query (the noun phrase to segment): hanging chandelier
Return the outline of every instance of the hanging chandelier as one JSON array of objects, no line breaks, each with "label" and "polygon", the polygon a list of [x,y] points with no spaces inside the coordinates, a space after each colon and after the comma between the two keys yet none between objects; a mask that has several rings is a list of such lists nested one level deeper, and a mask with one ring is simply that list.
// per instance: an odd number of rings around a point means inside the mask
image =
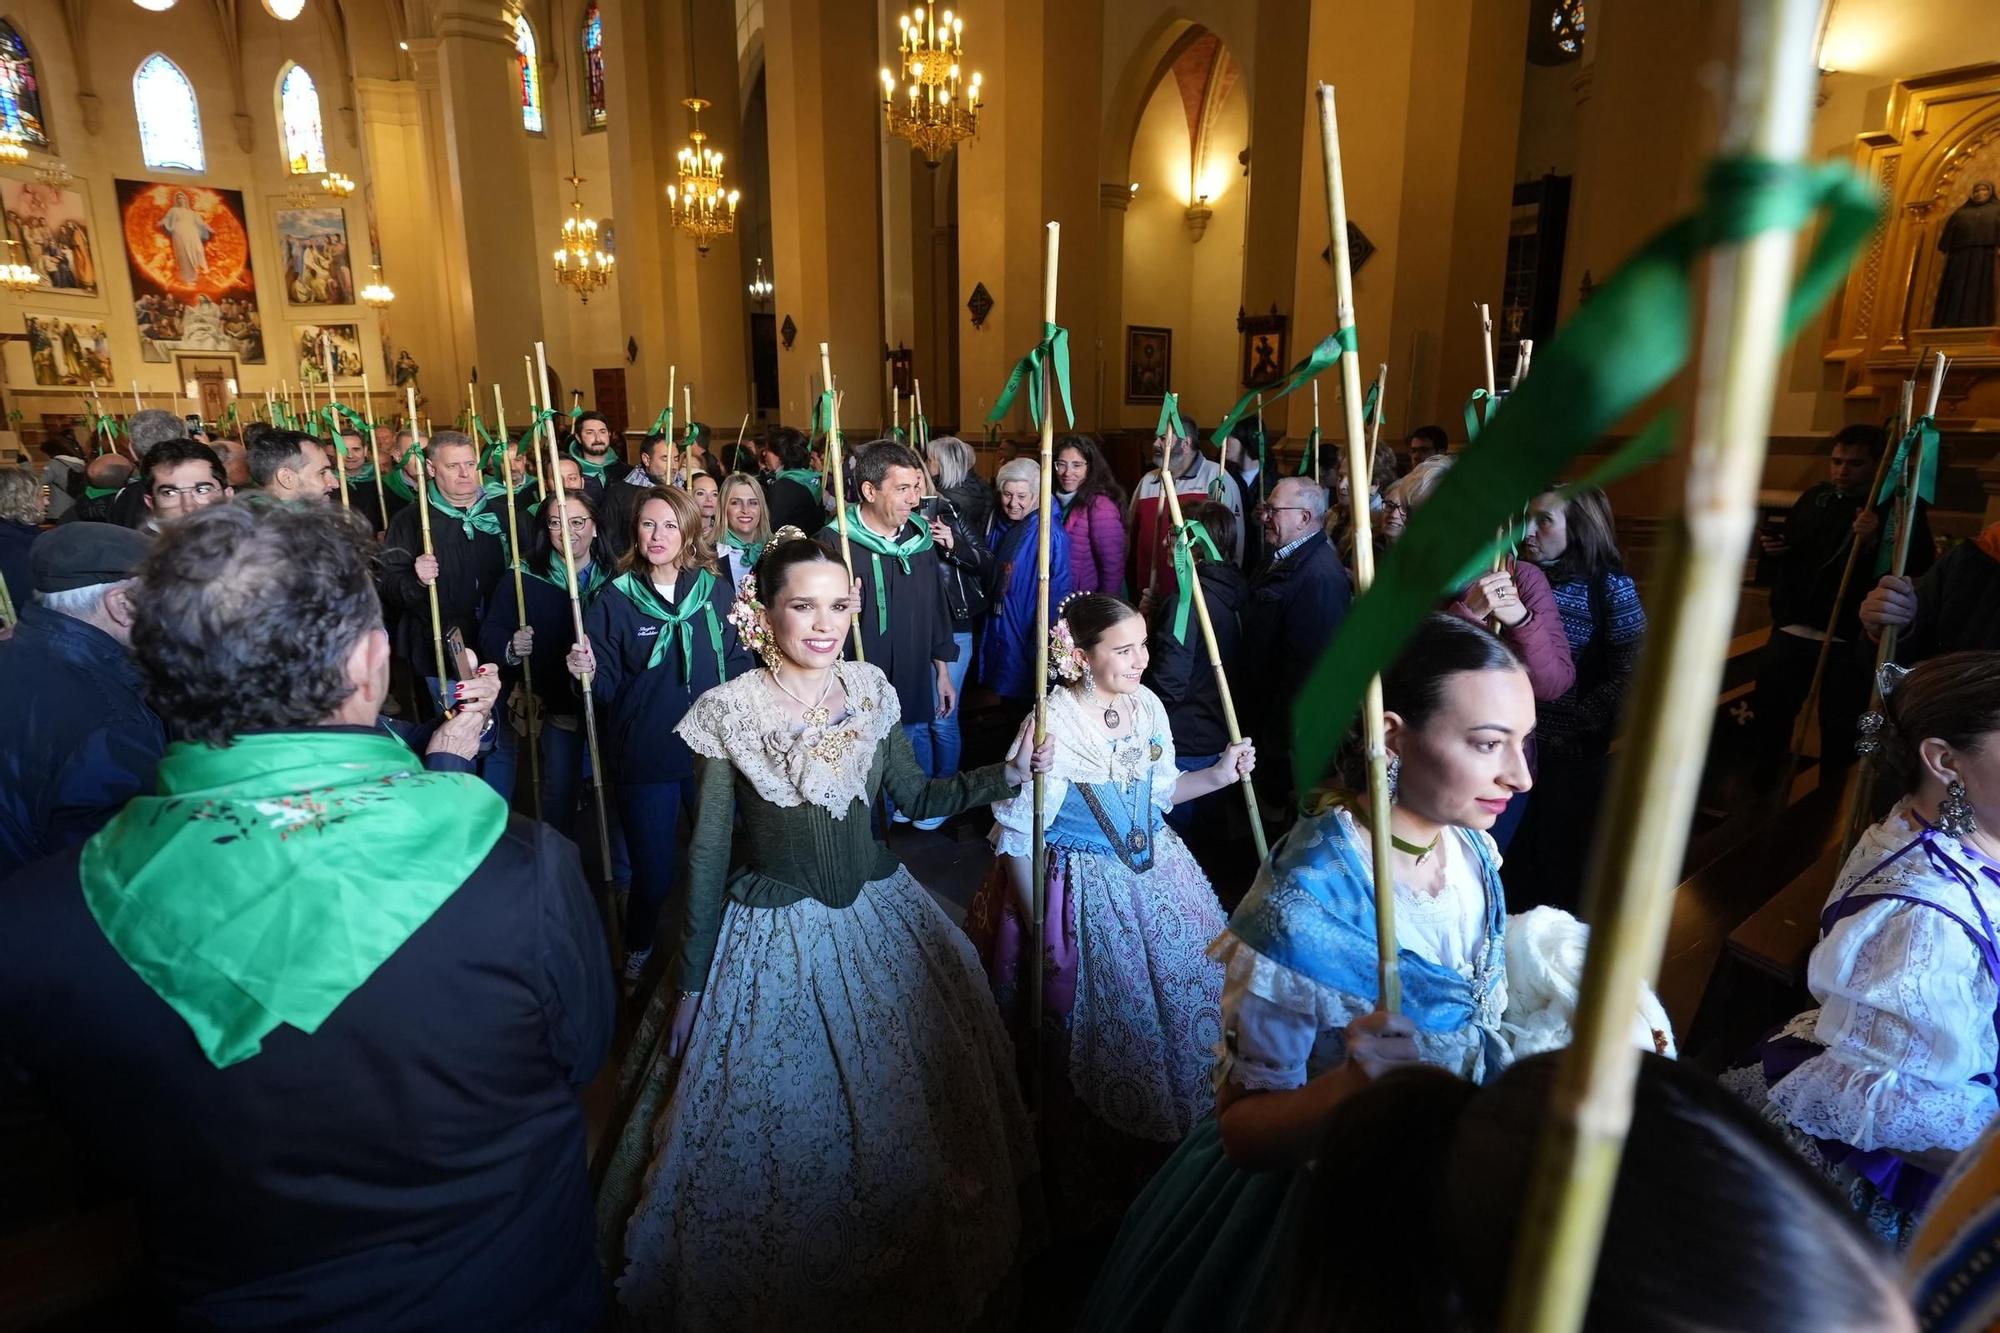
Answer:
[{"label": "hanging chandelier", "polygon": [[963,21],[950,11],[920,6],[900,19],[901,35],[899,54],[905,92],[898,97],[899,77],[886,67],[880,72],[884,87],[883,106],[889,132],[922,150],[928,165],[934,169],[960,142],[976,134],[982,93],[982,75],[973,72],[968,82],[962,83]]},{"label": "hanging chandelier", "polygon": [[725,189],[722,154],[706,146],[706,136],[699,123],[700,112],[713,104],[701,97],[690,97],[683,102],[691,110],[693,126],[689,134],[690,145],[678,154],[678,184],[666,187],[672,224],[695,239],[698,255],[706,256],[713,238],[733,234],[740,192]]},{"label": "hanging chandelier", "polygon": [[613,256],[600,248],[598,241],[599,228],[596,220],[585,217],[580,195],[580,186],[584,179],[574,174],[566,178],[573,186],[572,215],[562,223],[561,244],[554,254],[554,269],[559,281],[577,293],[583,303],[587,304],[589,295],[609,282],[615,261]]},{"label": "hanging chandelier", "polygon": [[38,182],[48,188],[58,190],[66,189],[75,183],[76,177],[61,160],[52,158],[37,167],[35,174]]},{"label": "hanging chandelier", "polygon": [[320,182],[322,192],[337,199],[344,199],[352,195],[356,188],[356,183],[352,178],[338,171],[329,171]]},{"label": "hanging chandelier", "polygon": [[39,287],[42,281],[40,273],[30,266],[19,263],[15,256],[18,244],[11,239],[6,242],[8,249],[8,262],[0,265],[0,286],[17,295]]},{"label": "hanging chandelier", "polygon": [[747,287],[748,294],[754,303],[761,305],[768,302],[773,294],[775,288],[766,275],[763,260],[760,255],[755,262],[755,277]]},{"label": "hanging chandelier", "polygon": [[381,265],[373,265],[373,280],[362,288],[360,295],[362,302],[379,311],[385,310],[395,299],[395,292],[381,279]]}]

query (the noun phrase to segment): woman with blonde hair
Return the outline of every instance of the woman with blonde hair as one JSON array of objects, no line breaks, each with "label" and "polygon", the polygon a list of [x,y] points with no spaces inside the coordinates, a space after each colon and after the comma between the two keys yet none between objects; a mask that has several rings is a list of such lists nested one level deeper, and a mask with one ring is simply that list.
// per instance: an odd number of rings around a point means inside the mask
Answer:
[{"label": "woman with blonde hair", "polygon": [[570,649],[566,663],[572,676],[589,679],[604,720],[606,776],[617,785],[616,800],[630,852],[632,879],[625,917],[625,980],[635,985],[650,957],[662,910],[677,877],[681,810],[693,808],[694,757],[674,730],[698,696],[753,666],[727,616],[733,599],[730,583],[718,575],[714,550],[704,535],[701,511],[686,490],[662,486],[647,491],[637,504],[618,572],[585,613],[585,639]]},{"label": "woman with blonde hair", "polygon": [[32,580],[28,554],[29,547],[40,532],[44,503],[42,488],[33,473],[23,467],[0,468],[0,581],[13,608],[13,614],[4,618],[10,623],[30,598]]},{"label": "woman with blonde hair", "polygon": [[769,508],[762,485],[755,476],[740,471],[727,476],[721,484],[719,500],[721,513],[717,536],[718,555],[726,564],[732,586],[740,589],[753,570],[771,536]]}]

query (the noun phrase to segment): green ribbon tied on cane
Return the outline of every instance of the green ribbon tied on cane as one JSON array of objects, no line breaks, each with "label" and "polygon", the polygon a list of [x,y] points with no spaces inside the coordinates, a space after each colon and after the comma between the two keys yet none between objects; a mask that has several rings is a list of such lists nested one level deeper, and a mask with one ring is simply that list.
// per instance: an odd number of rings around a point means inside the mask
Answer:
[{"label": "green ribbon tied on cane", "polygon": [[896,560],[905,576],[911,573],[910,557],[932,549],[935,543],[931,527],[922,516],[913,514],[910,519],[916,530],[912,535],[899,541],[881,537],[872,531],[862,522],[860,506],[849,506],[846,539],[871,553],[877,608],[878,633],[887,634],[889,626],[889,601],[882,557],[886,555]]},{"label": "green ribbon tied on cane", "polygon": [[1037,428],[1043,423],[1045,378],[1054,378],[1066,419],[1074,429],[1074,416],[1071,399],[1069,331],[1054,323],[1044,323],[1042,340],[1017,362],[987,419],[991,424],[1002,421],[1025,381],[1029,415]]},{"label": "green ribbon tied on cane", "polygon": [[340,424],[343,419],[365,438],[370,430],[368,423],[359,413],[343,404],[335,402],[322,407],[315,415],[318,422],[324,429],[324,438],[331,439],[337,437],[340,432]]},{"label": "green ribbon tied on cane", "polygon": [[[1489,563],[1532,499],[1617,423],[1671,381],[1687,363],[1694,343],[1695,271],[1707,250],[1773,230],[1797,230],[1818,219],[1821,232],[1790,296],[1783,326],[1788,337],[1829,298],[1878,219],[1879,203],[1872,185],[1847,167],[1731,157],[1710,166],[1700,207],[1653,236],[1579,310],[1536,358],[1536,373],[1505,399],[1383,558],[1373,586],[1360,596],[1307,679],[1301,694],[1312,701],[1295,716],[1295,768],[1302,790],[1322,777],[1355,716],[1368,680],[1388,667],[1425,614]],[[1598,486],[1639,469],[1668,453],[1678,429],[1675,413],[1661,413],[1577,484]]]},{"label": "green ribbon tied on cane", "polygon": [[657,414],[647,433],[649,437],[668,439],[672,436],[674,413],[672,406],[668,405]]},{"label": "green ribbon tied on cane", "polygon": [[1166,438],[1177,439],[1185,438],[1187,433],[1178,411],[1178,394],[1168,391],[1163,397],[1160,415],[1154,434],[1156,439]]},{"label": "green ribbon tied on cane", "polygon": [[[1934,505],[1941,435],[1932,417],[1922,416],[1915,421],[1899,441],[1882,484],[1872,503],[1878,506],[1904,497],[1906,478],[1910,478],[1914,451],[1914,477],[1909,489],[1911,500],[1909,511],[1913,519],[1915,502]],[[1900,544],[1900,527],[1905,511],[1901,505],[1892,510],[1879,547],[1876,566],[1877,576],[1893,572],[1894,554]]]},{"label": "green ribbon tied on cane", "polygon": [[1310,427],[1301,455],[1298,475],[1317,478],[1319,474],[1319,453],[1322,439],[1320,427]]},{"label": "green ribbon tied on cane", "polygon": [[428,489],[433,508],[458,521],[467,540],[473,539],[476,533],[484,533],[500,539],[504,550],[506,543],[499,517],[486,508],[490,497],[484,493],[469,506],[461,508],[448,501],[433,483]]},{"label": "green ribbon tied on cane", "polygon": [[1357,337],[1351,325],[1321,340],[1307,357],[1300,361],[1275,384],[1252,390],[1240,399],[1211,434],[1210,441],[1220,448],[1234,427],[1262,396],[1268,404],[1295,392],[1338,363],[1343,350],[1355,350]]},{"label": "green ribbon tied on cane", "polygon": [[1186,522],[1175,528],[1172,535],[1172,559],[1177,585],[1177,599],[1173,630],[1178,642],[1185,644],[1188,618],[1193,598],[1193,585],[1197,576],[1192,551],[1193,546],[1200,545],[1211,560],[1220,562],[1223,558],[1205,526],[1196,522]]},{"label": "green ribbon tied on cane", "polygon": [[1500,398],[1482,387],[1473,390],[1464,407],[1464,420],[1468,444],[1477,439],[1481,433],[1484,425],[1490,424]]},{"label": "green ribbon tied on cane", "polygon": [[584,409],[580,400],[573,400],[572,406],[569,410],[568,414],[569,418],[573,425],[578,422],[584,413]]},{"label": "green ribbon tied on cane", "polygon": [[830,390],[825,390],[816,398],[812,415],[811,430],[813,434],[831,434],[834,412],[834,393]]},{"label": "green ribbon tied on cane", "polygon": [[683,682],[692,683],[694,645],[690,624],[698,615],[705,617],[708,638],[716,660],[719,680],[728,680],[721,628],[710,597],[716,580],[712,571],[700,570],[688,592],[671,606],[658,596],[650,581],[633,572],[622,573],[611,583],[646,616],[664,622],[654,642],[647,665],[649,670],[660,665],[674,642],[679,641],[683,666]]}]

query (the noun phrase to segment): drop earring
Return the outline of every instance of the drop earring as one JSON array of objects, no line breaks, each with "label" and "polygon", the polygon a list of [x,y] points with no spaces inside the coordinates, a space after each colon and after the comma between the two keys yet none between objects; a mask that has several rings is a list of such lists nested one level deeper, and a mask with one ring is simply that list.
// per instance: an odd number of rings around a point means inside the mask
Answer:
[{"label": "drop earring", "polygon": [[1388,758],[1386,769],[1388,800],[1391,805],[1397,804],[1399,797],[1400,755],[1392,754]]},{"label": "drop earring", "polygon": [[1938,827],[1940,831],[1956,839],[1962,840],[1978,831],[1978,826],[1963,783],[1954,778],[1948,785],[1938,810]]}]

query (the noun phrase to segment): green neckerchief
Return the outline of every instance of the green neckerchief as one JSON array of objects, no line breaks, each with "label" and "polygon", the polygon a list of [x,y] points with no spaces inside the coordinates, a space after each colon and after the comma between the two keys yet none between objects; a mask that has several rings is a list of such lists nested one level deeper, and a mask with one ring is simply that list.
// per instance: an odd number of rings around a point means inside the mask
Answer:
[{"label": "green neckerchief", "polygon": [[484,491],[472,505],[461,509],[448,501],[434,483],[428,488],[432,506],[460,523],[465,537],[469,540],[481,532],[500,538],[504,548],[505,540],[499,516],[489,511],[487,507],[491,498]]},{"label": "green neckerchief", "polygon": [[1221,562],[1222,557],[1206,527],[1197,523],[1184,523],[1173,531],[1172,559],[1177,585],[1177,603],[1175,611],[1174,634],[1177,641],[1185,645],[1188,617],[1192,602],[1197,574],[1191,548],[1198,545],[1204,548],[1211,560]]},{"label": "green neckerchief", "polygon": [[347,479],[350,486],[359,485],[365,485],[374,481],[376,474],[372,463],[365,462],[357,467],[347,471]]},{"label": "green neckerchief", "polygon": [[571,441],[569,448],[569,457],[576,461],[585,479],[604,482],[608,470],[614,461],[611,454],[607,453],[603,461],[594,463],[587,459],[576,441]]},{"label": "green neckerchief", "polygon": [[902,571],[906,575],[911,573],[910,557],[931,550],[934,545],[934,537],[929,525],[920,515],[912,514],[909,521],[917,528],[913,535],[900,541],[881,537],[869,530],[862,520],[860,506],[849,506],[848,540],[871,553],[877,605],[878,633],[887,633],[889,621],[888,593],[882,563],[882,556],[887,555],[897,560]]},{"label": "green neckerchief", "polygon": [[100,487],[85,485],[83,493],[85,498],[89,500],[97,500],[118,494],[123,487]]},{"label": "green neckerchief", "polygon": [[84,847],[78,872],[86,904],[115,951],[187,1023],[211,1064],[223,1068],[258,1054],[262,1038],[283,1023],[310,1034],[438,909],[495,847],[509,818],[506,803],[475,775],[426,772],[409,746],[386,734],[315,730],[241,736],[225,748],[176,741],[158,763],[158,795],[135,797]]},{"label": "green neckerchief", "polygon": [[384,477],[384,485],[387,490],[407,503],[415,501],[415,492],[406,474],[399,467]]},{"label": "green neckerchief", "polygon": [[728,679],[721,629],[710,599],[716,576],[707,570],[700,570],[691,588],[672,607],[662,600],[648,578],[634,572],[627,572],[612,580],[612,585],[625,595],[643,614],[665,623],[656,638],[647,665],[648,670],[660,664],[675,638],[680,641],[685,683],[692,684],[693,640],[687,624],[699,614],[704,616],[720,679]]},{"label": "green neckerchief", "polygon": [[721,545],[743,552],[750,567],[754,568],[765,548],[765,543],[752,541],[742,537],[731,530],[725,527],[720,534]]},{"label": "green neckerchief", "polygon": [[[564,561],[559,553],[552,549],[548,554],[546,567],[538,570],[532,562],[524,557],[519,563],[519,568],[523,574],[551,585],[567,594],[568,584]],[[608,576],[602,567],[593,562],[579,567],[578,573],[579,599],[587,604],[607,580]]]},{"label": "green neckerchief", "polygon": [[778,479],[790,480],[805,487],[809,490],[816,501],[821,500],[823,493],[822,487],[823,479],[820,473],[811,469],[784,469],[776,474]]}]

